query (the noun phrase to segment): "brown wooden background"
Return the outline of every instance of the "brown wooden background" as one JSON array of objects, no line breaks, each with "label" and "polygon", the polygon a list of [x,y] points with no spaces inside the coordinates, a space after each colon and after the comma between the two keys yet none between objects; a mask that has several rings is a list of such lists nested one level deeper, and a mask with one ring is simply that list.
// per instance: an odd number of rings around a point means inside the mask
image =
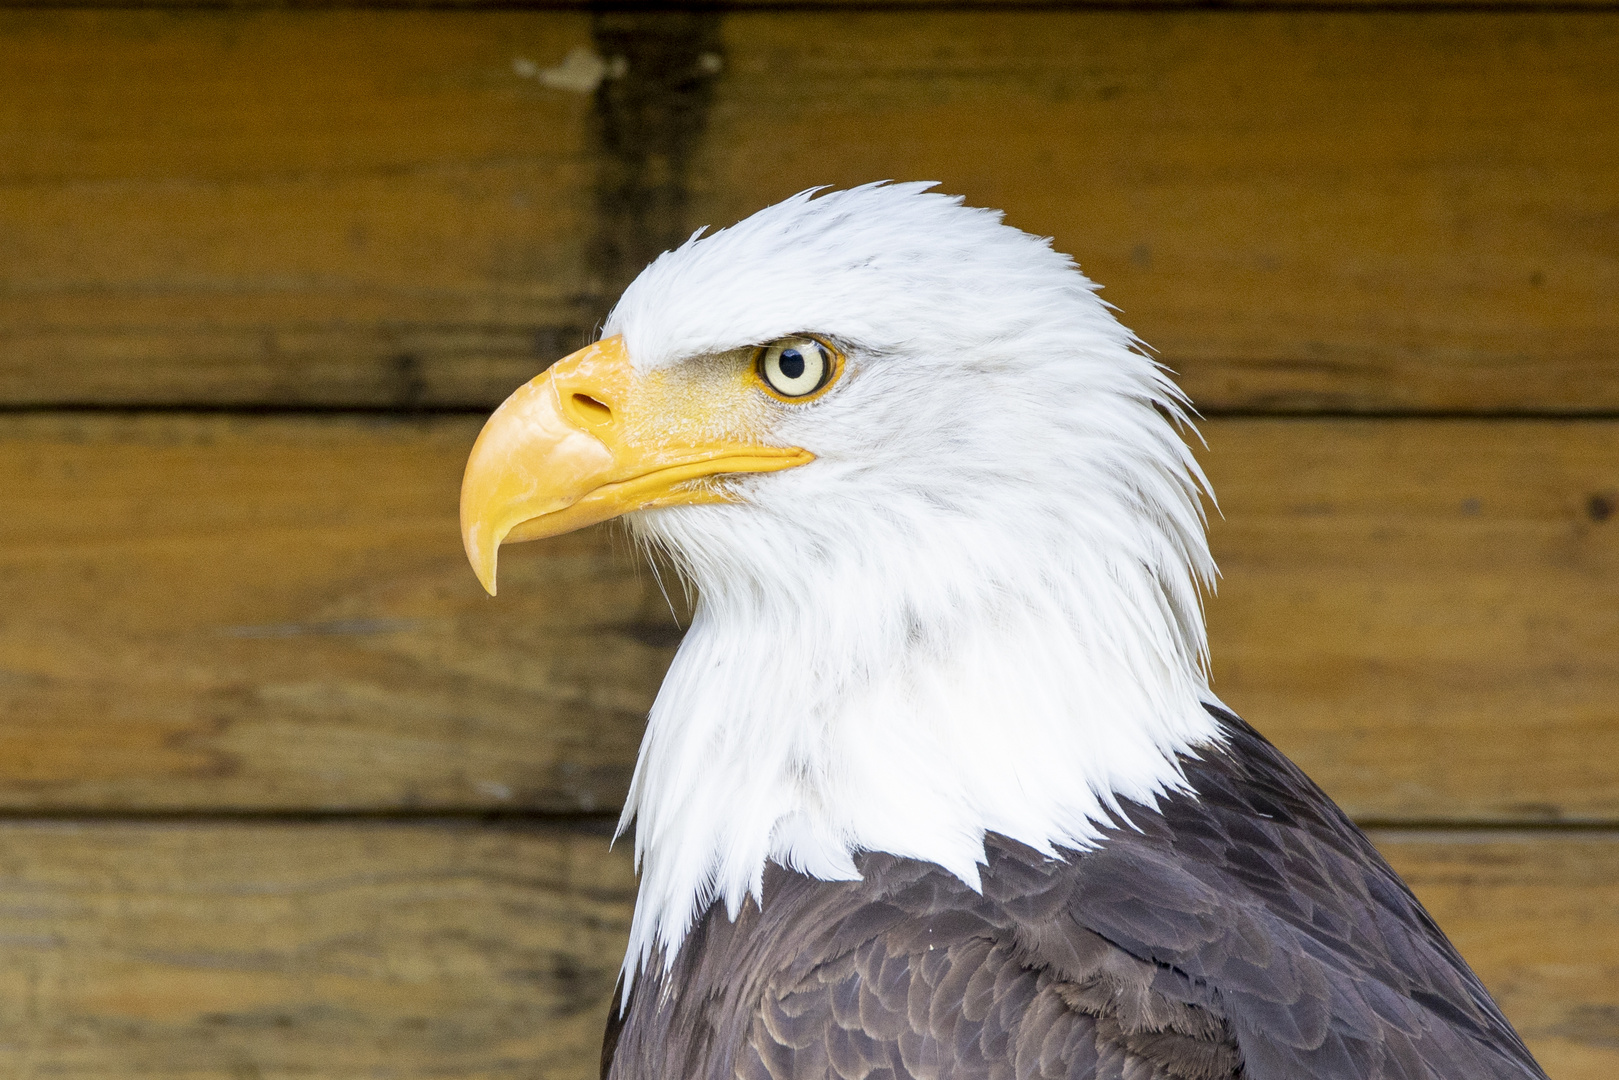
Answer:
[{"label": "brown wooden background", "polygon": [[1362,821],[1471,959],[1557,1080],[1619,1076],[1619,8],[1610,3],[1286,5],[769,4],[616,11],[465,3],[412,6],[0,6],[0,1077],[586,1078],[592,1069],[633,891],[625,855],[605,848],[649,701],[679,633],[651,582],[605,530],[517,548],[503,557],[500,601],[485,599],[461,557],[455,519],[458,473],[483,414],[512,388],[587,338],[615,292],[647,258],[702,223],[725,223],[810,184],[930,177],[1071,250],[1196,397],[1224,516],[1213,532],[1225,579],[1210,612],[1219,692],[1293,755]]}]

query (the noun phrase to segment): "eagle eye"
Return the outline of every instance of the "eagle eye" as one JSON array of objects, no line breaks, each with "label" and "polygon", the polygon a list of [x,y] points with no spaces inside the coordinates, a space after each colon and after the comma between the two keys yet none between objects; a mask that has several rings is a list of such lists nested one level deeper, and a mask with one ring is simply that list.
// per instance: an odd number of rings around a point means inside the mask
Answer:
[{"label": "eagle eye", "polygon": [[841,357],[834,348],[817,338],[806,335],[795,335],[766,345],[759,349],[756,362],[758,375],[771,392],[782,399],[801,400],[828,386],[838,373],[841,366]]}]

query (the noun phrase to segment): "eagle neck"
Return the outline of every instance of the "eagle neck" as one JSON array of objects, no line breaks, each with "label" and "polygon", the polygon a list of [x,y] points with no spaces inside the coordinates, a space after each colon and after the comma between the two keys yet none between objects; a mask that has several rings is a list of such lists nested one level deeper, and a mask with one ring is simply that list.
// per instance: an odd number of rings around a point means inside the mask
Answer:
[{"label": "eagle neck", "polygon": [[[986,833],[995,832],[1045,852],[1092,846],[1122,797],[1147,804],[1185,784],[1177,758],[1219,737],[1205,708],[1201,619],[1189,620],[1168,596],[1185,583],[1164,581],[1165,566],[1126,550],[1088,559],[1039,553],[1105,550],[1101,543],[1056,545],[1047,537],[1005,537],[995,566],[958,566],[948,580],[974,582],[970,591],[923,579],[897,565],[882,571],[832,555],[795,583],[743,573],[693,574],[700,591],[696,614],[651,712],[620,830],[633,820],[640,889],[624,971],[626,988],[655,955],[670,965],[689,929],[711,904],[723,903],[733,920],[747,901],[759,902],[768,861],[826,881],[859,878],[855,855],[869,850],[936,863],[977,889]],[[915,542],[865,545],[863,550],[905,551],[912,566],[949,566],[947,550],[919,550]]]}]

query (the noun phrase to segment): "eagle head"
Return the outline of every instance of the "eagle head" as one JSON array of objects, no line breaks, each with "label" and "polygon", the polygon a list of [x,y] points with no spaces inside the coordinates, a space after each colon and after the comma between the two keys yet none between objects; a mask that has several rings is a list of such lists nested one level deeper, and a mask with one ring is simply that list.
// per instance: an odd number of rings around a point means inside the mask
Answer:
[{"label": "eagle head", "polygon": [[1201,594],[1213,577],[1183,397],[1067,256],[984,210],[910,182],[796,196],[659,257],[626,289],[596,342],[519,389],[491,418],[471,454],[460,503],[466,553],[492,594],[499,546],[622,516],[637,539],[666,552],[697,592],[694,618],[653,707],[622,821],[634,821],[642,884],[626,975],[660,949],[668,961],[695,916],[718,898],[734,913],[759,887],[768,860],[829,880],[857,876],[856,854],[877,850],[936,862],[976,886],[986,831],[998,832],[1043,851],[1087,846],[1123,799],[1149,803],[1181,782],[1177,757],[1218,736],[1208,713]]}]

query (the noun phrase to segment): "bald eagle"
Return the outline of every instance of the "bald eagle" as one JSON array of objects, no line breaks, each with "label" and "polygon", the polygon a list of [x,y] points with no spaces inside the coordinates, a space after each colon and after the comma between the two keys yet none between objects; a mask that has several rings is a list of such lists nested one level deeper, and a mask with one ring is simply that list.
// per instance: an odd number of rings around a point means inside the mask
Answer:
[{"label": "bald eagle", "polygon": [[697,591],[695,614],[650,714],[620,829],[632,822],[641,884],[603,1056],[603,1076],[617,1080],[1044,1078],[1147,1080],[1480,1080],[1544,1076],[1472,971],[1363,835],[1309,779],[1209,692],[1201,599],[1215,572],[1204,535],[1204,478],[1185,441],[1189,404],[1065,254],[928,184],[892,184],[797,196],[659,257],[623,293],[597,341],[518,390],[493,414],[471,453],[460,503],[465,551],[492,594],[499,546],[623,516],[635,537],[668,555]]}]

